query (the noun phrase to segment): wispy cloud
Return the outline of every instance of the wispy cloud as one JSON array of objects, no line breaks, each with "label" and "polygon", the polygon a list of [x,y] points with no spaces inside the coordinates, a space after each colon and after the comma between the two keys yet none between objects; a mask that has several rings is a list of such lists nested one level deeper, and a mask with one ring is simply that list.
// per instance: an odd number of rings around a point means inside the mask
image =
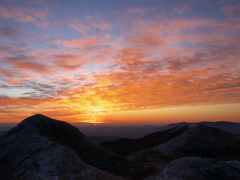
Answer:
[{"label": "wispy cloud", "polygon": [[29,22],[34,23],[39,26],[42,26],[44,22],[42,21],[45,21],[45,25],[48,20],[47,19],[50,15],[51,17],[51,12],[46,9],[40,9],[29,7],[23,7],[25,6],[19,7],[14,7],[8,8],[1,6],[0,7],[0,18],[12,18],[16,20],[24,23]]},{"label": "wispy cloud", "polygon": [[[155,1],[146,7],[128,5],[124,6],[119,5],[119,9],[107,9],[103,12],[99,9],[92,14],[87,4],[81,11],[70,5],[64,8],[60,5],[67,14],[62,14],[50,3],[39,1],[38,5],[43,8],[39,9],[35,2],[28,7],[13,5],[0,5],[0,17],[5,23],[0,29],[1,38],[0,47],[0,87],[1,91],[0,102],[0,115],[5,117],[22,111],[26,114],[41,111],[52,116],[54,114],[81,121],[96,121],[108,114],[125,111],[137,111],[170,107],[210,105],[234,103],[240,103],[239,61],[240,57],[239,53],[240,49],[238,5],[234,3],[227,4],[223,2],[216,7],[211,4],[200,1],[195,4],[187,1],[177,4],[166,3],[162,1]],[[197,7],[205,8],[206,12],[195,11]],[[169,13],[162,8],[171,6]]]}]

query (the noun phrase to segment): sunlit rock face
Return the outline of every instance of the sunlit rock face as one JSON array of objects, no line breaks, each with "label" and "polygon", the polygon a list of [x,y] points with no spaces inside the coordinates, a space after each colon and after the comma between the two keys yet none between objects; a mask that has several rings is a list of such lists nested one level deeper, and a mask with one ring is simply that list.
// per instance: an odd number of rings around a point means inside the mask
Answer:
[{"label": "sunlit rock face", "polygon": [[133,163],[103,148],[87,139],[78,129],[67,123],[62,121],[58,121],[39,114],[37,114],[26,119],[0,138],[0,180],[41,179],[56,179],[69,180],[82,179],[87,180],[104,179],[120,179],[117,175],[128,174],[135,166]]}]

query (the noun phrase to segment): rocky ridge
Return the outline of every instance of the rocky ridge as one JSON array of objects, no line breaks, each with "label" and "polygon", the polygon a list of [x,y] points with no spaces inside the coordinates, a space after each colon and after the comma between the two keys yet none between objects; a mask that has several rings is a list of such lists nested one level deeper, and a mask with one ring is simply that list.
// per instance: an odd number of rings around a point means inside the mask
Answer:
[{"label": "rocky ridge", "polygon": [[15,179],[63,179],[67,180],[82,179],[122,179],[116,176],[121,176],[130,172],[131,170],[137,166],[133,163],[112,152],[107,150],[100,146],[92,142],[83,135],[78,129],[67,123],[62,121],[58,121],[39,114],[27,118],[0,138],[0,179],[4,180]]},{"label": "rocky ridge", "polygon": [[[163,131],[155,132],[147,135],[139,139],[120,139],[114,142],[108,142],[98,145],[87,138],[75,127],[65,122],[52,119],[42,115],[38,114],[25,119],[15,127],[0,137],[0,180],[7,180],[84,180],[103,180],[107,179],[112,180],[155,180],[159,179],[164,180],[210,180],[215,179],[222,180],[226,179],[231,180],[238,180],[240,176],[240,136],[225,132],[221,130],[200,124],[195,124],[176,127]],[[106,146],[108,150],[101,146]],[[127,159],[121,156],[125,155]]]},{"label": "rocky ridge", "polygon": [[206,126],[202,124],[195,124],[191,125],[175,127],[171,129],[163,131],[152,133],[142,138],[138,139],[120,139],[114,142],[105,142],[100,144],[104,147],[122,155],[126,155],[130,159],[134,161],[145,161],[149,158],[171,160],[176,159],[180,157],[188,157],[197,156],[216,159],[223,160],[232,160],[240,157],[240,136],[229,133],[215,128]]}]

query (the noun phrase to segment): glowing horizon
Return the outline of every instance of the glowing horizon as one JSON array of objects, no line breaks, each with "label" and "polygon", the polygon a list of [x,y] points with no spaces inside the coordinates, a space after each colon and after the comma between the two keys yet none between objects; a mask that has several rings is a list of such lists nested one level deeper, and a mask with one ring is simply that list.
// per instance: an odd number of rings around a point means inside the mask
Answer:
[{"label": "glowing horizon", "polygon": [[240,122],[240,2],[236,0],[214,0],[210,2],[204,1],[154,0],[150,1],[138,0],[129,1],[125,0],[101,0],[72,0],[68,1],[60,0],[48,1],[44,0],[28,1],[7,0],[0,2],[0,115],[0,122],[18,122],[31,115],[39,113],[53,118],[70,122],[113,123],[171,123],[185,121],[193,122],[206,121],[225,121]]}]

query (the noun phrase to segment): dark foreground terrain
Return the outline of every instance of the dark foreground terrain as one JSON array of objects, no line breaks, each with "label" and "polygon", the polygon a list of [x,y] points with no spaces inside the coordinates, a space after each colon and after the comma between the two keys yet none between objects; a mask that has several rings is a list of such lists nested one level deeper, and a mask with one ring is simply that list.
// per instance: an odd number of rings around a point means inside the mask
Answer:
[{"label": "dark foreground terrain", "polygon": [[120,139],[114,142],[110,141],[105,142],[98,145],[87,138],[75,127],[65,122],[52,119],[42,115],[38,114],[24,120],[15,127],[0,137],[0,180],[7,180],[96,180],[116,180],[120,179],[139,180],[205,180],[223,179],[230,180],[240,180],[240,136],[236,135],[211,127],[202,124],[198,124],[174,127],[170,129],[153,133],[139,139]]}]

